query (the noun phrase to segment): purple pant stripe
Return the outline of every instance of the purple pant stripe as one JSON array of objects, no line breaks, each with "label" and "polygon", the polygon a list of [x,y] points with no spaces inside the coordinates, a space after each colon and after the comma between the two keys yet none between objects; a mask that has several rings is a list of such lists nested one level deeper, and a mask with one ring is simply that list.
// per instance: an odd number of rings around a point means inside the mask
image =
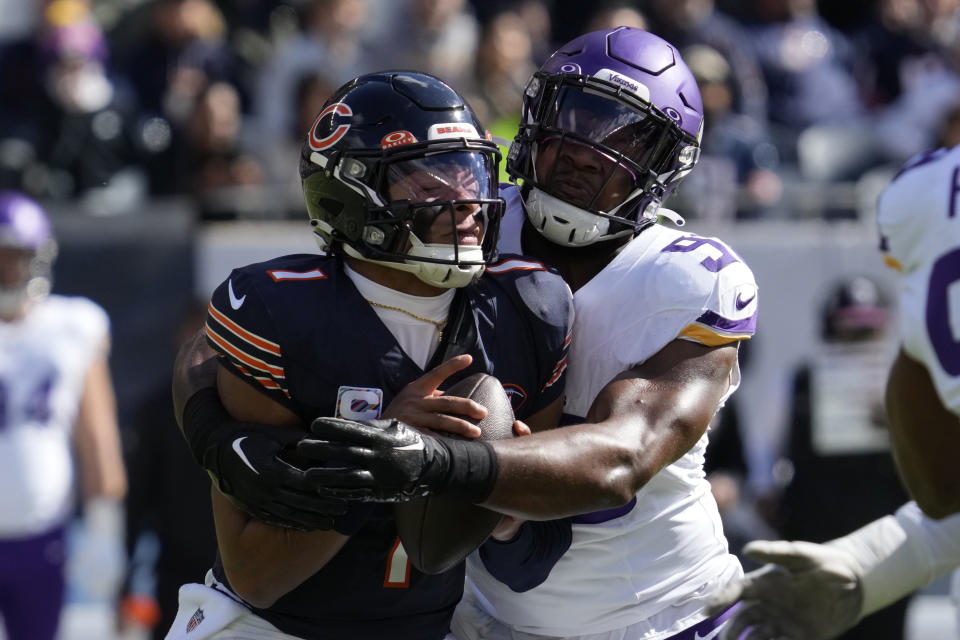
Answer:
[{"label": "purple pant stripe", "polygon": [[719,635],[719,631],[733,614],[740,607],[740,603],[736,603],[714,618],[709,618],[670,637],[666,640],[712,640]]}]

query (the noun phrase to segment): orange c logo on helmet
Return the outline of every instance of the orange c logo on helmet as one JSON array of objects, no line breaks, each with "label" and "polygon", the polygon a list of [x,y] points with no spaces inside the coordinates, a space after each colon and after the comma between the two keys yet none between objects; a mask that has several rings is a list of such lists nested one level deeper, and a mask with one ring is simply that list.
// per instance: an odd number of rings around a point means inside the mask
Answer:
[{"label": "orange c logo on helmet", "polygon": [[[351,126],[352,114],[350,106],[343,103],[336,103],[329,106],[320,113],[314,123],[310,130],[308,139],[310,147],[315,150],[320,151],[325,149],[337,143],[347,132]],[[330,128],[333,129],[329,134],[323,137],[317,137],[317,129],[323,119],[328,116],[331,116],[331,123]],[[338,117],[345,121],[334,128],[333,123]]]}]

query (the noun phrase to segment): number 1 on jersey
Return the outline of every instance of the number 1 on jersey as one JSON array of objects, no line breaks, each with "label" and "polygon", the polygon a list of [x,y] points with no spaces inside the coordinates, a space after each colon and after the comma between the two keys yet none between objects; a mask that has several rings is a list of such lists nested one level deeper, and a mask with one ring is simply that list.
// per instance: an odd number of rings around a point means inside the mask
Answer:
[{"label": "number 1 on jersey", "polygon": [[398,536],[396,539],[387,559],[387,567],[383,586],[386,588],[408,588],[410,583],[411,562]]}]

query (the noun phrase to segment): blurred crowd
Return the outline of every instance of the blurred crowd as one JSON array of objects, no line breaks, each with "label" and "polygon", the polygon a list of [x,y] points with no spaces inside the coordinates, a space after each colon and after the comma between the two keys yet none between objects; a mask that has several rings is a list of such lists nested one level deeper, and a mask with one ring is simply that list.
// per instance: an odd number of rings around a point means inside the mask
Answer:
[{"label": "blurred crowd", "polygon": [[[359,73],[388,68],[410,68],[434,73],[465,93],[493,134],[511,140],[519,117],[521,93],[531,73],[556,45],[583,31],[623,24],[650,29],[677,45],[700,83],[706,116],[702,161],[674,203],[687,217],[724,220],[797,216],[806,197],[829,192],[830,185],[856,183],[876,170],[890,169],[924,148],[960,142],[960,2],[956,0],[862,0],[837,4],[807,0],[653,0],[576,2],[572,0],[58,0],[48,1],[0,0],[0,188],[18,189],[42,200],[73,200],[94,213],[134,213],[146,199],[179,196],[191,198],[201,219],[301,217],[295,148],[331,89]],[[855,217],[855,207],[841,197],[813,212],[828,217]]]},{"label": "blurred crowd", "polygon": [[[181,198],[191,203],[199,221],[246,219],[305,219],[297,169],[299,143],[331,91],[353,76],[378,69],[407,68],[433,73],[462,91],[492,134],[508,141],[516,134],[524,86],[551,50],[579,33],[623,24],[653,31],[677,46],[700,85],[706,117],[701,160],[670,204],[689,219],[713,221],[776,219],[813,215],[834,220],[858,217],[858,190],[882,183],[905,159],[926,148],[960,144],[960,0],[633,0],[0,0],[0,189],[18,190],[44,202],[66,202],[93,214],[136,214],[158,199]],[[848,378],[874,381],[873,356],[894,338],[880,300],[860,281],[839,304],[827,303],[824,322],[853,317],[856,331],[823,330],[824,349],[796,372],[780,505],[739,494],[744,468],[735,401],[719,417],[708,463],[733,549],[754,538],[783,535],[821,541],[890,510],[904,500],[884,446],[875,446],[877,389],[866,387],[819,394],[836,386],[827,375],[845,366],[872,373]],[[193,463],[173,423],[167,379],[144,402],[126,436],[130,493],[127,502],[131,561],[122,618],[162,636],[175,609],[176,586],[206,570],[213,549],[206,477]],[[834,487],[870,477],[859,464],[875,472],[882,457],[885,484],[851,491],[852,505],[835,498]],[[817,434],[841,422],[862,447],[831,451]],[[906,605],[877,622],[897,636]],[[203,317],[203,305],[184,314],[184,329],[194,328]],[[825,496],[833,497],[837,517],[821,518]],[[150,529],[162,540],[159,550],[140,534]],[[839,405],[859,407],[854,418],[836,413]],[[194,472],[173,477],[160,471],[166,466]],[[177,525],[202,522],[187,535]],[[211,535],[198,541],[197,528]]]}]

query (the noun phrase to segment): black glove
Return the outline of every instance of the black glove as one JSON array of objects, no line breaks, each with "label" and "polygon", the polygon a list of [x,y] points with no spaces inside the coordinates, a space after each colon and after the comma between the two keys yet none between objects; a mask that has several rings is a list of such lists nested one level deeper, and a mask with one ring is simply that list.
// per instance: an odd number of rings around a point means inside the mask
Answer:
[{"label": "black glove", "polygon": [[307,473],[290,462],[296,446],[305,434],[298,430],[237,422],[224,410],[215,389],[204,389],[193,395],[185,405],[183,423],[184,433],[197,460],[214,478],[220,490],[239,508],[256,518],[269,524],[302,530],[331,529],[341,530],[341,525],[352,527],[344,522],[348,509],[346,501],[338,497],[318,494]]},{"label": "black glove", "polygon": [[491,492],[496,473],[496,456],[488,443],[481,441],[467,441],[436,437],[422,433],[398,420],[355,421],[321,416],[311,423],[311,432],[317,439],[304,439],[297,446],[297,453],[302,457],[330,461],[338,466],[314,467],[304,471],[315,482],[321,495],[374,502],[404,502],[413,498],[449,492],[476,502],[482,501]]},{"label": "black glove", "polygon": [[232,431],[232,439],[212,446],[204,458],[211,458],[206,465],[215,476],[220,490],[237,506],[254,517],[269,524],[303,530],[336,529],[337,518],[347,514],[347,504],[344,499],[317,494],[305,471],[296,467],[284,458],[294,451],[297,443],[305,436],[299,431],[271,426],[236,423],[237,428]]}]

